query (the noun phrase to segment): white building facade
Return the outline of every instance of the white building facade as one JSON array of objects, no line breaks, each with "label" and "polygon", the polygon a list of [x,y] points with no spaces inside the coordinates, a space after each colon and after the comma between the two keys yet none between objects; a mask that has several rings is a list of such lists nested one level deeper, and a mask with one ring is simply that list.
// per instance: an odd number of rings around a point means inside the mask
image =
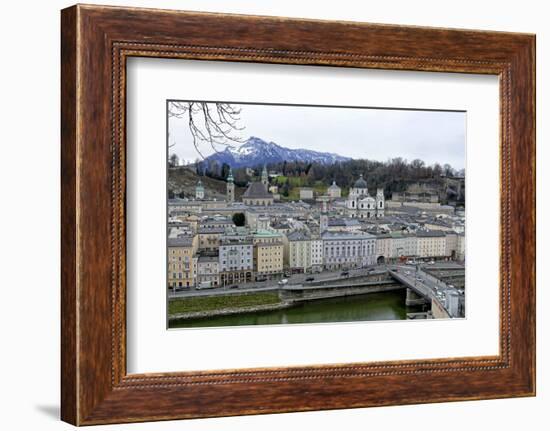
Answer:
[{"label": "white building facade", "polygon": [[391,252],[390,258],[394,258],[407,257],[415,256],[417,252],[416,236],[412,234],[403,233],[399,232],[395,232],[389,235],[392,237]]},{"label": "white building facade", "polygon": [[442,257],[446,256],[446,237],[444,232],[438,231],[418,231],[416,235],[416,243],[417,247],[416,256],[423,258],[426,257]]},{"label": "white building facade", "polygon": [[330,270],[359,268],[376,264],[376,237],[367,233],[336,233],[326,232],[322,235],[323,247],[323,254],[324,258],[323,262],[324,268]]},{"label": "white building facade", "polygon": [[376,250],[377,260],[384,261],[387,259],[392,257],[392,239],[391,235],[387,234],[383,234],[376,237]]},{"label": "white building facade", "polygon": [[300,199],[306,200],[310,200],[314,198],[314,196],[313,189],[308,187],[301,187],[299,193]]},{"label": "white building facade", "polygon": [[311,267],[311,239],[305,232],[296,231],[288,234],[285,241],[284,240],[285,245],[284,249],[285,253],[285,262],[289,270],[294,273],[299,272],[305,273],[310,271]]},{"label": "white building facade", "polygon": [[220,285],[219,267],[219,260],[218,256],[199,256],[197,260],[197,282],[199,286],[205,283],[210,283],[212,287],[216,287]]},{"label": "white building facade", "polygon": [[465,260],[465,235],[462,233],[457,235],[457,260],[461,260],[461,261]]},{"label": "white building facade", "polygon": [[311,260],[311,268],[313,272],[321,272],[323,268],[323,242],[321,238],[315,237],[310,240],[310,244],[311,252],[310,250]]}]

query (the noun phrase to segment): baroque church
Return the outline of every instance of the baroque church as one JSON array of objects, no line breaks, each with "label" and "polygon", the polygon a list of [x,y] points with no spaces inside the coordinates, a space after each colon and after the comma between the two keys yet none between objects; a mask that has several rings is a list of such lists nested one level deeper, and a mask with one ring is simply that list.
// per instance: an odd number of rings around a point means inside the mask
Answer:
[{"label": "baroque church", "polygon": [[242,200],[245,205],[254,206],[269,206],[274,203],[274,199],[272,194],[268,190],[269,183],[267,170],[265,164],[261,174],[261,182],[250,182],[247,189],[243,195]]},{"label": "baroque church", "polygon": [[[261,174],[261,182],[250,182],[245,192],[242,197],[242,200],[245,205],[254,206],[271,206],[274,202],[274,197],[268,190],[269,183],[267,170],[265,164]],[[234,181],[231,168],[227,181],[227,199],[230,203],[234,201]]]},{"label": "baroque church", "polygon": [[353,185],[345,202],[346,214],[351,217],[362,218],[360,219],[379,218],[384,217],[385,201],[382,187],[377,189],[377,193],[375,198],[369,195],[368,190],[367,183],[361,174],[359,179]]}]

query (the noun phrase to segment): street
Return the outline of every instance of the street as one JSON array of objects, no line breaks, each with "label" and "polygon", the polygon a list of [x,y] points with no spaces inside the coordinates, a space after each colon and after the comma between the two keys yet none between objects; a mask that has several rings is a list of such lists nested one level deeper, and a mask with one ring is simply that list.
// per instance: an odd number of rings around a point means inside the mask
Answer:
[{"label": "street", "polygon": [[[279,279],[274,279],[261,282],[252,282],[238,285],[238,288],[231,288],[228,286],[205,289],[198,289],[194,287],[187,288],[183,290],[175,292],[169,291],[168,296],[170,299],[177,298],[199,296],[205,296],[240,292],[240,293],[276,290],[281,287],[278,283]],[[288,280],[287,285],[307,284],[306,279],[314,276],[315,282],[322,281],[340,280],[344,277],[342,275],[343,269],[336,271],[324,271],[319,273],[293,274],[285,278]],[[350,273],[346,278],[351,278],[359,276],[366,275],[370,272],[378,270],[387,270],[386,265],[374,265],[365,268],[345,270]]]},{"label": "street", "polygon": [[[442,296],[449,287],[443,282],[428,274],[421,269],[424,264],[418,264],[419,268],[417,275],[416,265],[394,264],[384,264],[380,265],[374,265],[364,268],[345,270],[350,274],[346,277],[341,275],[344,270],[330,271],[325,271],[318,273],[305,273],[293,274],[286,278],[288,281],[286,285],[292,285],[307,284],[306,279],[314,276],[314,282],[324,281],[339,280],[343,278],[351,278],[366,275],[374,271],[385,271],[388,269],[394,269],[404,276],[410,277],[410,281],[414,284],[415,282],[420,283],[419,287],[426,289],[425,296],[436,296],[440,301]],[[279,289],[282,286],[278,284],[279,279],[258,282],[253,282],[237,285],[239,287],[233,288],[227,286],[204,289],[198,289],[194,287],[187,288],[176,292],[169,290],[168,295],[169,299],[181,298],[186,297],[221,295],[229,293],[240,293],[270,291]],[[461,268],[462,266],[453,262],[437,262],[428,266],[431,268]],[[420,282],[414,278],[418,276],[424,280]],[[410,271],[410,276],[406,275],[404,271]]]}]

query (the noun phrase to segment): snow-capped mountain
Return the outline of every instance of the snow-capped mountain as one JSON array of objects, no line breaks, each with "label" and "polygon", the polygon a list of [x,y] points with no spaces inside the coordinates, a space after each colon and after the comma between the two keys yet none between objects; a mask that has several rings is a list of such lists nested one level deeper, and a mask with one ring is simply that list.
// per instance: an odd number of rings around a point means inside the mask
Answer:
[{"label": "snow-capped mountain", "polygon": [[240,146],[228,147],[223,151],[213,154],[205,159],[206,162],[214,160],[221,164],[226,163],[234,168],[245,167],[253,167],[261,165],[281,162],[285,161],[300,161],[308,163],[314,162],[324,164],[332,164],[336,162],[350,160],[350,158],[341,156],[334,153],[320,152],[304,149],[291,149],[280,146],[273,142],[267,142],[257,137],[251,137]]}]

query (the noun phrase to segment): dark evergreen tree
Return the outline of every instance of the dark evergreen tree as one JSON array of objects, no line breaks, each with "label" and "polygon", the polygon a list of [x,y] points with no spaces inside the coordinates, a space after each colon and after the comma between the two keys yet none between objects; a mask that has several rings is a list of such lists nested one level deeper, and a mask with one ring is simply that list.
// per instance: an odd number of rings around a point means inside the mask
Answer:
[{"label": "dark evergreen tree", "polygon": [[237,213],[234,213],[232,217],[232,219],[233,223],[237,226],[244,226],[246,221],[245,214],[241,212]]}]

